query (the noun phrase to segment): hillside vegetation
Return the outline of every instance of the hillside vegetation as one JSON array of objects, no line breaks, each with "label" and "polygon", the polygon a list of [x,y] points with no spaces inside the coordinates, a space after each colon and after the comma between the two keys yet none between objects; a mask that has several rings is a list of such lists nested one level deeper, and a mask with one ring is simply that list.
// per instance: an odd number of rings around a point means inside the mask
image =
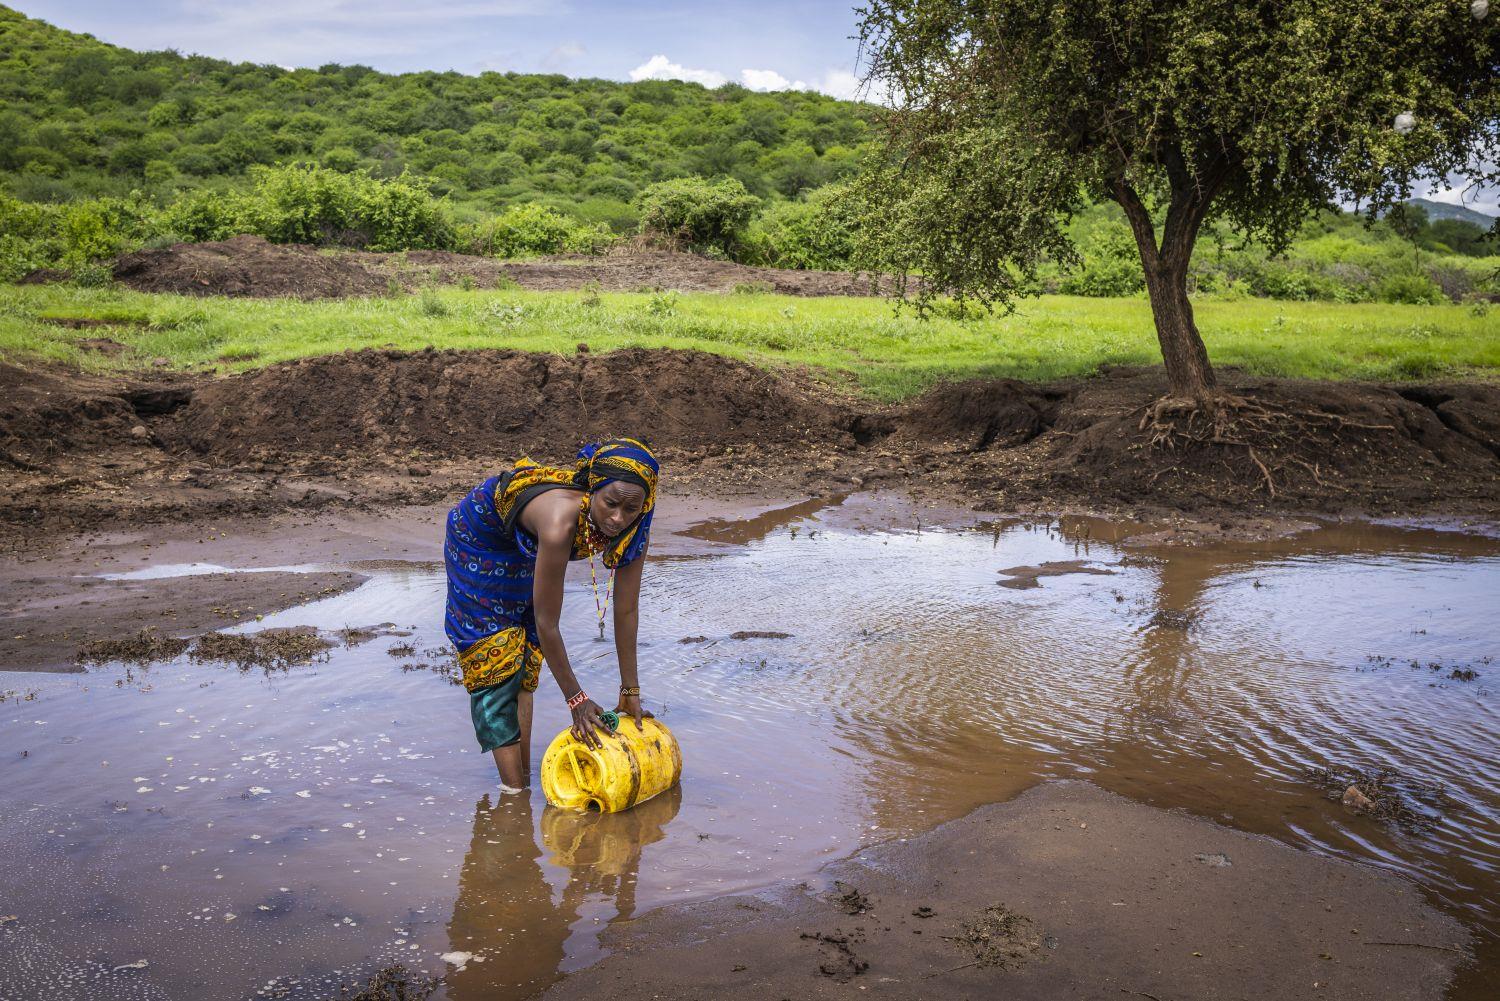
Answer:
[{"label": "hillside vegetation", "polygon": [[[670,81],[627,83],[530,74],[381,73],[360,65],[295,70],[164,52],[135,52],[62,30],[0,6],[0,281],[14,281],[39,268],[64,268],[82,285],[108,282],[110,259],[132,249],[252,233],[274,241],[383,250],[440,249],[499,257],[596,252],[639,230],[672,245],[754,264],[835,270],[847,267],[858,214],[840,192],[858,167],[878,109],[809,92],[764,93]],[[1500,269],[1496,245],[1471,218],[1428,218],[1419,210],[1399,227],[1329,211],[1308,222],[1286,255],[1274,259],[1222,228],[1204,234],[1194,258],[1192,289],[1217,296],[1417,304],[1493,298]],[[1072,223],[1084,263],[1070,272],[1044,267],[1037,290],[1100,297],[1140,294],[1143,284],[1128,230],[1115,207],[1095,205]]]}]

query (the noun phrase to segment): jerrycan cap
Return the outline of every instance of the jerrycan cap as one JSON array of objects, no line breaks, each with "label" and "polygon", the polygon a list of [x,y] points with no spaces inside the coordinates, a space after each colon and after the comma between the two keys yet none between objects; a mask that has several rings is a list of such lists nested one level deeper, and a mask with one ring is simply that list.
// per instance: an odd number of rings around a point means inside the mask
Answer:
[{"label": "jerrycan cap", "polygon": [[612,710],[607,710],[600,713],[599,719],[610,732],[614,733],[618,732],[620,724],[620,719],[619,714]]}]

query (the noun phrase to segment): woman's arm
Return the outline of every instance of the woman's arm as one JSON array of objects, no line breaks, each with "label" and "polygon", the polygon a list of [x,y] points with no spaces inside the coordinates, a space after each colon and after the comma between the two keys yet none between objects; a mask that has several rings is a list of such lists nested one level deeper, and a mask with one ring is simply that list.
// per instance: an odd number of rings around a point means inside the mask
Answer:
[{"label": "woman's arm", "polygon": [[[617,710],[634,718],[639,729],[644,715],[639,694],[639,680],[637,656],[637,642],[639,611],[639,601],[643,568],[649,546],[649,541],[640,556],[616,572],[615,583],[614,628],[622,691]],[[626,695],[625,689],[633,690],[638,694]]]},{"label": "woman's arm", "polygon": [[[574,526],[571,520],[549,518],[538,533],[538,553],[533,584],[533,608],[543,655],[565,699],[571,699],[582,690],[569,661],[560,629],[564,579],[572,547]],[[592,749],[603,745],[599,735],[610,733],[598,718],[603,709],[591,699],[585,699],[571,708],[574,736]]]}]

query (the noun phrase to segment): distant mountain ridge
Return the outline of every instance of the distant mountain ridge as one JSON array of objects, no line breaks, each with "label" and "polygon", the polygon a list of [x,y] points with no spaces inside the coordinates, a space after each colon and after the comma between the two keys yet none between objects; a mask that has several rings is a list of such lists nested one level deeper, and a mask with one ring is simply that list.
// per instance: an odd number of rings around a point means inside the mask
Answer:
[{"label": "distant mountain ridge", "polygon": [[1430,222],[1442,219],[1454,219],[1475,224],[1487,230],[1495,224],[1496,217],[1467,207],[1454,205],[1423,198],[1407,199],[1407,204],[1423,208],[1427,213]]}]

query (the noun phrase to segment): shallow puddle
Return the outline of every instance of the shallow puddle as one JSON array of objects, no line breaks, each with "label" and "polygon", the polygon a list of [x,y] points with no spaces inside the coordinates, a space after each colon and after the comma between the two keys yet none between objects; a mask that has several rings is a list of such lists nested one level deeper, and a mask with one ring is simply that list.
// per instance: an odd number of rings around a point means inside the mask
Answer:
[{"label": "shallow puddle", "polygon": [[[332,651],[327,662],[265,675],[180,661],[144,670],[101,669],[83,677],[25,676],[36,701],[0,705],[0,838],[7,847],[0,938],[11,971],[0,999],[83,993],[97,998],[321,997],[391,961],[448,976],[449,999],[522,997],[599,957],[604,927],[653,907],[804,878],[863,844],[924,830],[1049,777],[1083,777],[1122,794],[1407,875],[1482,934],[1480,981],[1495,975],[1500,925],[1500,663],[1500,542],[1452,533],[1370,526],[1326,528],[1278,542],[1159,550],[1120,549],[1127,528],[1081,519],[902,533],[864,533],[821,525],[812,506],[757,540],[719,525],[697,536],[724,545],[712,555],[652,561],[643,598],[641,671],[648,704],[680,737],[686,765],[682,789],[619,817],[577,816],[546,808],[540,798],[493,800],[494,765],[474,747],[464,691],[428,668],[443,664],[441,567],[421,564],[361,565],[371,579],[356,590],[247,623],[243,630],[311,624],[328,631],[387,622],[403,633]],[[1351,812],[1305,774],[1312,768],[1396,769],[1416,822],[1397,827]],[[564,625],[586,686],[607,693],[616,684],[612,643],[597,641],[586,570],[570,587]],[[538,699],[535,755],[567,717],[549,678]]]}]

